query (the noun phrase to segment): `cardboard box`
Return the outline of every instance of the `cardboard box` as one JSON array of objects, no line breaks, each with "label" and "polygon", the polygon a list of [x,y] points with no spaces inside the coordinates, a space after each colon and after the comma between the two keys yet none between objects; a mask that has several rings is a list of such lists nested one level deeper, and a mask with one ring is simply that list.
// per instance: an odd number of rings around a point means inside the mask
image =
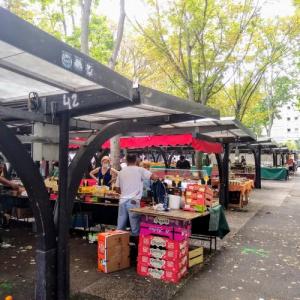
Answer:
[{"label": "cardboard box", "polygon": [[149,235],[147,236],[140,235],[139,244],[139,245],[149,247],[157,247],[164,248],[168,250],[175,250],[177,251],[188,248],[188,241],[187,239],[182,241],[177,241],[162,237],[154,236]]},{"label": "cardboard box", "polygon": [[185,256],[188,255],[188,247],[181,249],[175,250],[171,250],[151,247],[140,244],[139,247],[138,251],[139,255],[140,256],[144,255],[145,256],[156,258],[167,260],[176,260],[180,259]]},{"label": "cardboard box", "polygon": [[187,239],[190,237],[191,233],[191,227],[190,225],[185,228],[179,227],[170,226],[153,224],[149,223],[141,222],[140,225],[140,235],[148,236],[149,235],[160,236],[168,238],[174,240],[178,241],[182,241]]},{"label": "cardboard box", "polygon": [[111,231],[100,233],[98,235],[98,270],[103,272],[108,273],[124,269],[130,267],[130,257],[129,236],[129,232],[118,230]]},{"label": "cardboard box", "polygon": [[154,268],[176,272],[180,272],[181,269],[187,266],[188,262],[188,256],[186,255],[179,259],[173,260],[166,260],[157,258],[153,258],[146,255],[143,255],[138,257],[138,263],[142,265]]},{"label": "cardboard box", "polygon": [[158,279],[170,282],[177,283],[187,272],[187,268],[185,265],[179,272],[175,271],[163,270],[149,267],[138,263],[137,269],[137,273],[142,276],[147,276]]},{"label": "cardboard box", "polygon": [[192,225],[190,221],[184,221],[180,220],[170,219],[166,217],[159,216],[155,216],[143,215],[141,218],[141,222],[160,225],[165,225],[170,226],[187,228]]}]

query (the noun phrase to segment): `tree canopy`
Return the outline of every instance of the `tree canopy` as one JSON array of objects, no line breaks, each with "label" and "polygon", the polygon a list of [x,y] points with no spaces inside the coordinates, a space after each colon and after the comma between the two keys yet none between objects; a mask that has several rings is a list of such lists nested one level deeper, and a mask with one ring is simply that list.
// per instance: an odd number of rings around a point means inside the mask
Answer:
[{"label": "tree canopy", "polygon": [[[294,0],[295,10],[293,15],[282,17],[265,18],[261,12],[262,1],[256,0],[145,0],[148,15],[142,22],[127,18],[118,25],[123,25],[123,39],[118,39],[117,24],[102,14],[99,8],[102,0],[4,0],[4,7],[58,38],[83,51],[102,63],[111,65],[112,61],[115,69],[132,80],[175,95],[220,109],[223,116],[234,116],[259,134],[264,128],[269,135],[275,117],[280,117],[280,109],[287,101],[299,99],[297,81],[299,71],[300,3]],[[117,56],[114,56],[117,48]]]}]

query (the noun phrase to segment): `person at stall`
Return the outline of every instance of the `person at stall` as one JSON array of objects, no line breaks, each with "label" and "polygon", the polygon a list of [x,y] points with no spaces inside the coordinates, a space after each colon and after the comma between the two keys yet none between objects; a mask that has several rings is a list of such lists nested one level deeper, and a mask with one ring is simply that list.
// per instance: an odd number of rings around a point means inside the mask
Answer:
[{"label": "person at stall", "polygon": [[140,219],[139,215],[134,213],[129,210],[131,209],[140,207],[140,201],[142,196],[143,190],[143,182],[146,180],[158,180],[157,176],[144,168],[136,165],[137,157],[133,154],[128,154],[126,158],[127,166],[122,169],[119,173],[116,181],[115,188],[118,193],[120,193],[120,198],[118,216],[117,228],[120,230],[126,230],[127,225],[128,218],[129,219],[131,231],[131,234],[135,239],[136,246],[138,244],[138,240],[140,225]]},{"label": "person at stall", "polygon": [[[11,206],[9,200],[8,202],[3,199],[0,203],[0,223],[2,227],[4,227],[8,226],[10,215],[6,212],[9,211],[10,211],[12,207]],[[21,191],[20,186],[17,184],[9,180],[2,176],[0,176],[0,184],[1,184],[14,190]],[[0,166],[0,174],[2,174],[5,166],[1,161]],[[0,238],[0,244],[1,242],[1,236]]]},{"label": "person at stall", "polygon": [[[149,179],[145,179],[143,182],[143,198],[148,198],[149,195],[151,191],[151,180]],[[140,167],[141,167],[149,171],[150,171],[151,163],[148,161],[143,161],[140,163]]]},{"label": "person at stall", "polygon": [[105,185],[106,186],[111,187],[114,181],[118,174],[118,171],[111,167],[110,164],[110,159],[108,156],[104,156],[101,160],[101,166],[97,168],[96,168],[89,173],[90,177],[96,180],[97,181],[99,186]]},{"label": "person at stall", "polygon": [[244,167],[247,165],[246,160],[244,156],[241,156],[241,165]]},{"label": "person at stall", "polygon": [[52,169],[50,173],[50,177],[53,177],[58,178],[59,176],[59,163],[58,161],[54,161],[52,164]]},{"label": "person at stall", "polygon": [[191,166],[188,160],[185,159],[185,156],[181,155],[179,160],[177,161],[176,166],[177,169],[190,169],[191,167]]}]

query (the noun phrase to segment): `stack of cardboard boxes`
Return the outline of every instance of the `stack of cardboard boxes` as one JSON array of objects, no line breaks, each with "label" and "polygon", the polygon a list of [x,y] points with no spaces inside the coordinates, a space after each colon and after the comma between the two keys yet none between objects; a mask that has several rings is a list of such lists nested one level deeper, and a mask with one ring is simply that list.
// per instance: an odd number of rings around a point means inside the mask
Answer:
[{"label": "stack of cardboard boxes", "polygon": [[138,260],[137,273],[143,276],[148,276],[170,282],[177,282],[186,274],[188,267],[188,253],[189,246],[188,241],[191,231],[191,227],[190,222],[179,221],[158,217],[144,217],[141,223],[141,228],[138,255]]}]

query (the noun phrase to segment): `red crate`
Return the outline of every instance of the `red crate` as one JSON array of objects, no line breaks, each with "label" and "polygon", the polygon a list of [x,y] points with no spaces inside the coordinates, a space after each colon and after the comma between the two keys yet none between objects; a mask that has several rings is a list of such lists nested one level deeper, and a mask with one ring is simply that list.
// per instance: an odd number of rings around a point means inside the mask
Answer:
[{"label": "red crate", "polygon": [[188,247],[188,241],[187,239],[182,241],[177,241],[162,237],[154,236],[149,235],[147,236],[140,235],[139,242],[140,245],[143,246],[148,246],[146,247],[154,246],[164,248],[168,250],[174,250],[178,251],[184,249]]},{"label": "red crate", "polygon": [[155,258],[163,259],[168,260],[176,260],[180,259],[186,255],[187,255],[188,251],[188,247],[178,250],[173,250],[163,249],[156,247],[157,248],[141,245],[143,244],[140,244],[138,250],[138,254],[139,256],[143,256],[143,255]]},{"label": "red crate", "polygon": [[182,241],[189,238],[191,234],[191,227],[185,228],[169,226],[152,224],[143,222],[141,222],[140,225],[140,234],[145,236],[152,235],[166,237],[170,239],[178,241]]},{"label": "red crate", "polygon": [[171,260],[167,260],[156,258],[150,257],[146,255],[143,255],[138,257],[138,263],[145,266],[166,270],[179,272],[183,267],[187,266],[188,262],[188,255],[186,255],[179,259]]},{"label": "red crate", "polygon": [[137,273],[142,276],[150,276],[150,277],[162,280],[169,282],[177,283],[187,272],[187,266],[184,266],[179,272],[175,271],[164,270],[153,268],[141,264],[137,264]]},{"label": "red crate", "polygon": [[184,221],[172,219],[166,218],[168,217],[155,216],[143,215],[141,218],[141,222],[143,222],[153,224],[171,226],[177,227],[188,228],[191,224],[191,222],[189,221]]}]

